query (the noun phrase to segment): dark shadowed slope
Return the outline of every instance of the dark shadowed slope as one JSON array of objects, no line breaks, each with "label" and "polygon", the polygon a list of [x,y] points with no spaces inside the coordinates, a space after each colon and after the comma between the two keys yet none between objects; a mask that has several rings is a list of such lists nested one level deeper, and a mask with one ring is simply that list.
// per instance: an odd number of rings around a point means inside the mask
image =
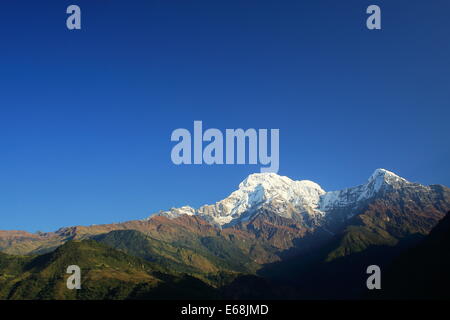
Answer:
[{"label": "dark shadowed slope", "polygon": [[392,299],[450,299],[450,214],[447,214],[423,241],[415,247],[405,252],[395,259],[391,265],[387,268],[382,281],[382,290],[376,292],[370,295],[377,298]]}]

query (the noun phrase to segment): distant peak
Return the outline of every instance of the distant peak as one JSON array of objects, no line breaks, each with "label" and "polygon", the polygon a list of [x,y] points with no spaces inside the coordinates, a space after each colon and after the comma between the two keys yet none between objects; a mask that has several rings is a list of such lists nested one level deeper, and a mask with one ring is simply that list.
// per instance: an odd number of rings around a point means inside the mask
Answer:
[{"label": "distant peak", "polygon": [[263,173],[255,173],[248,175],[249,176],[245,179],[273,179],[279,178],[283,177],[277,174],[272,172],[265,172]]},{"label": "distant peak", "polygon": [[239,187],[241,188],[247,186],[255,185],[270,182],[284,181],[285,182],[292,182],[294,181],[285,176],[281,176],[275,173],[271,173],[267,172],[268,173],[257,173],[251,174],[244,180],[240,183]]},{"label": "distant peak", "polygon": [[370,177],[369,180],[369,182],[377,179],[382,178],[384,179],[388,177],[396,178],[404,180],[406,180],[392,172],[382,168],[378,168],[380,169],[376,169]]},{"label": "distant peak", "polygon": [[275,173],[256,173],[250,175],[243,181],[239,184],[239,189],[233,195],[244,193],[261,194],[265,200],[280,197],[284,199],[297,199],[302,198],[317,197],[326,192],[317,183],[307,180],[293,180],[290,178],[285,176],[281,176]]},{"label": "distant peak", "polygon": [[384,185],[389,185],[395,187],[399,187],[409,182],[407,180],[399,176],[392,172],[385,169],[376,169],[369,179],[367,184],[373,184],[375,187],[375,191],[378,191]]}]

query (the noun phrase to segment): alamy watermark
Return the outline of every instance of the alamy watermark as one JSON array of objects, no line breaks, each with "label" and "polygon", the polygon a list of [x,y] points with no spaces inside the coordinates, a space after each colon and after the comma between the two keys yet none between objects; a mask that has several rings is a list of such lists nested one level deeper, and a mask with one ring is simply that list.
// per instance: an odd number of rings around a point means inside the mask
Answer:
[{"label": "alamy watermark", "polygon": [[66,271],[67,274],[71,274],[71,276],[69,276],[67,280],[66,285],[69,290],[73,290],[75,289],[80,290],[81,288],[81,270],[79,266],[75,265],[69,265]]},{"label": "alamy watermark", "polygon": [[[224,135],[220,129],[210,128],[203,132],[203,125],[202,121],[194,121],[193,135],[189,130],[182,128],[177,129],[172,132],[171,141],[178,142],[173,148],[171,154],[171,159],[173,163],[177,165],[204,164],[211,165],[215,164],[219,165],[224,164],[230,165],[237,164],[260,164],[266,167],[261,167],[261,172],[272,172],[277,173],[279,169],[279,129],[255,129],[251,128],[244,131],[244,129],[226,129]],[[270,139],[270,156],[269,153],[269,137]]]},{"label": "alamy watermark", "polygon": [[[81,8],[77,5],[71,5],[67,7],[66,14],[70,15],[66,18],[66,25],[67,29],[72,30],[81,30]],[[370,5],[366,10],[366,14],[370,15],[366,20],[366,25],[369,30],[381,30],[381,8],[377,5]]]},{"label": "alamy watermark", "polygon": [[366,282],[366,285],[369,290],[373,290],[375,289],[380,290],[381,288],[381,270],[379,266],[375,265],[371,265],[367,267],[366,272],[368,274],[370,274]]}]

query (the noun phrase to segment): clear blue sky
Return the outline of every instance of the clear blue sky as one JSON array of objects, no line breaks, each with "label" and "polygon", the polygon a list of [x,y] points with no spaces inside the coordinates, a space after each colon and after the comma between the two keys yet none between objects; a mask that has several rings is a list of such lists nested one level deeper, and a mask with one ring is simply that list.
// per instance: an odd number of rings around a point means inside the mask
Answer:
[{"label": "clear blue sky", "polygon": [[[174,166],[170,159],[170,133],[178,127],[191,128],[194,120],[201,120],[207,128],[280,128],[280,174],[296,179],[312,179],[329,191],[363,183],[377,167],[387,168],[412,181],[450,185],[450,42],[449,1],[373,0],[336,1],[196,0],[171,1],[103,0],[39,1],[7,0],[0,3],[0,229],[54,230],[62,226],[107,223],[143,218],[158,210],[188,204],[195,207],[217,201],[228,195],[248,174],[259,171],[260,166]],[[368,31],[365,26],[365,10],[369,4],[379,4],[382,10],[382,31]],[[82,31],[70,32],[65,27],[66,6],[77,3],[82,9]]]}]

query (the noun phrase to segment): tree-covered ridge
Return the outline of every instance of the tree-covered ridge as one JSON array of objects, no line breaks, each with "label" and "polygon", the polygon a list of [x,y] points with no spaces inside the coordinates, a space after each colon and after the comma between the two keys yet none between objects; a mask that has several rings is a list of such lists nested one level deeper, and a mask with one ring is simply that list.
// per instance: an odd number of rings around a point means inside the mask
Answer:
[{"label": "tree-covered ridge", "polygon": [[[167,272],[160,265],[127,254],[92,240],[70,241],[53,252],[39,256],[23,258],[1,254],[0,259],[1,272],[2,276],[0,280],[0,299],[116,299],[151,298],[169,299],[176,298],[214,298],[215,290],[200,280],[184,274],[173,272]],[[66,285],[69,275],[65,271],[69,265],[78,265],[82,272],[82,290],[69,290]],[[195,292],[191,291],[192,286],[196,288]]]}]

